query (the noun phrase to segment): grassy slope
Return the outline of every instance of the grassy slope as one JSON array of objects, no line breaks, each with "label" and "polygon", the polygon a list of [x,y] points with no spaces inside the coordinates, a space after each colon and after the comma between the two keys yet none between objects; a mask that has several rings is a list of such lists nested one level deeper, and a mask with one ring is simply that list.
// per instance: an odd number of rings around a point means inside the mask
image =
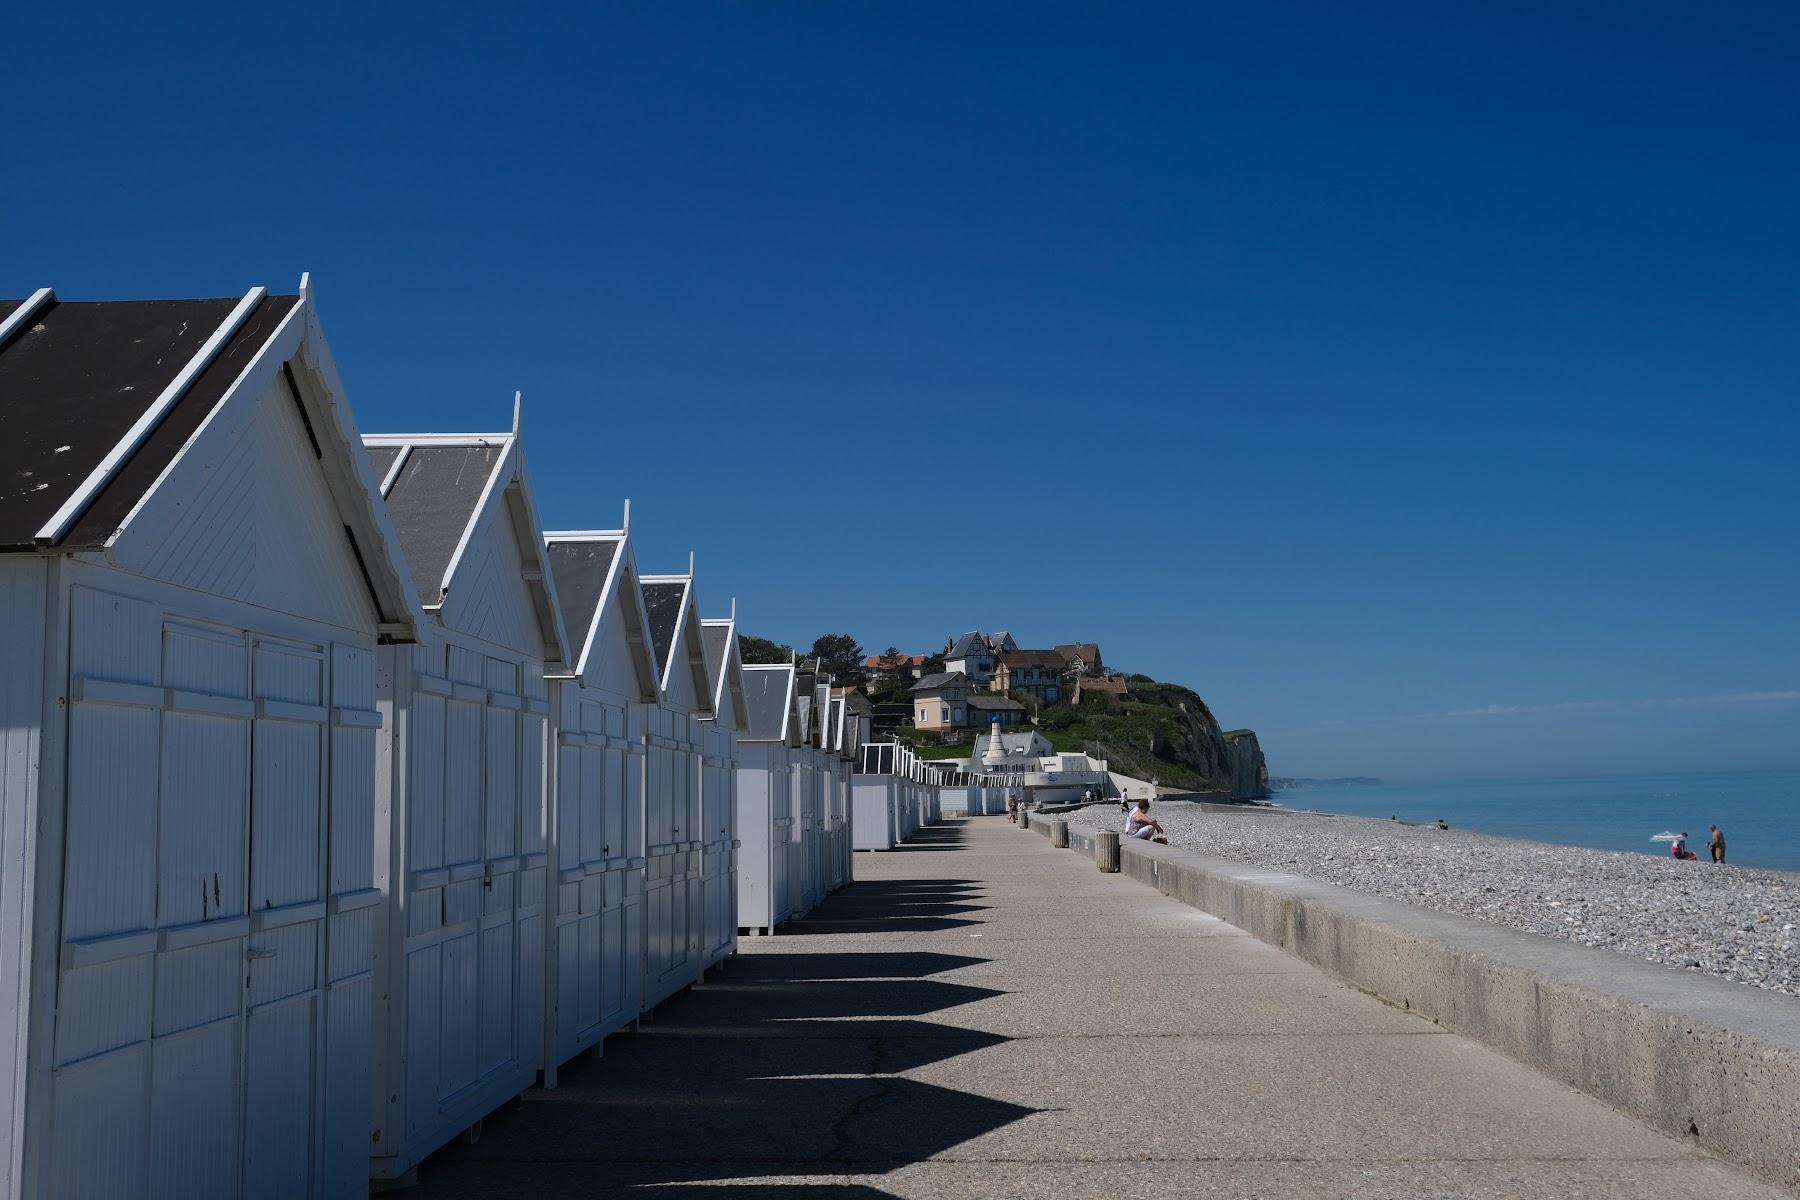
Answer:
[{"label": "grassy slope", "polygon": [[1130,701],[1103,694],[1090,695],[1079,708],[1054,707],[1043,711],[1043,724],[1059,738],[1071,739],[1092,754],[1106,758],[1112,771],[1178,788],[1230,787],[1220,756],[1222,741],[1215,719],[1195,692],[1176,684],[1133,683]]},{"label": "grassy slope", "polygon": [[[1107,759],[1112,771],[1178,788],[1230,790],[1229,772],[1224,759],[1226,737],[1199,695],[1181,685],[1141,681],[1132,683],[1132,698],[1126,702],[1107,694],[1090,694],[1079,708],[1057,705],[1042,709],[1038,729],[1059,753],[1085,752]],[[985,734],[948,745],[939,744],[941,735],[910,730],[900,731],[924,760],[978,756]]]}]

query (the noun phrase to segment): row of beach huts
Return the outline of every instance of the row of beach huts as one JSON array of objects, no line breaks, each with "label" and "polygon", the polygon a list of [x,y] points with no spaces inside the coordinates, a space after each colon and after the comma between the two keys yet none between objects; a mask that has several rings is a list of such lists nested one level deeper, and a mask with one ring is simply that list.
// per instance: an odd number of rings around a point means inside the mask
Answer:
[{"label": "row of beach huts", "polygon": [[1001,792],[990,777],[940,777],[896,744],[869,744],[847,691],[802,664],[744,665],[738,652],[735,604],[704,616],[691,555],[683,572],[643,573],[625,505],[618,529],[543,531],[517,423],[497,434],[362,435],[352,417],[305,280],[297,294],[178,301],[63,302],[48,291],[0,304],[0,854],[0,1157],[6,1197],[363,1196],[372,1180],[406,1182],[425,1157],[668,998],[734,953],[741,932],[769,932],[850,881],[852,848],[887,849],[937,817],[944,793],[970,811],[998,810]]}]

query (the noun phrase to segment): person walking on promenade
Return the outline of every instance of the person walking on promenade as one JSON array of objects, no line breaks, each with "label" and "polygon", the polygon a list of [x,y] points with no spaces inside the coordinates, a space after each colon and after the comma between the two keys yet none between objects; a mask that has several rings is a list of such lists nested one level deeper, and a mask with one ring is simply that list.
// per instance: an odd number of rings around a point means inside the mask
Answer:
[{"label": "person walking on promenade", "polygon": [[1722,830],[1715,824],[1710,826],[1710,834],[1709,845],[1713,863],[1724,864],[1726,860],[1726,845]]},{"label": "person walking on promenade", "polygon": [[1017,824],[1018,819],[1018,811],[1019,805],[1016,791],[1008,788],[1007,797],[1007,808],[1010,822]]}]

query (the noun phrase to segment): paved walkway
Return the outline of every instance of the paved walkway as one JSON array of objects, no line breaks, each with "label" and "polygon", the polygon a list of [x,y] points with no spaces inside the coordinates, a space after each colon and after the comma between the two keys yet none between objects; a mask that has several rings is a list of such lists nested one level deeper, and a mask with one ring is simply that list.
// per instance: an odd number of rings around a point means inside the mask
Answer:
[{"label": "paved walkway", "polygon": [[856,857],[858,882],[773,939],[746,940],[743,953],[636,1033],[609,1041],[604,1060],[571,1063],[557,1092],[532,1091],[517,1109],[491,1117],[477,1146],[451,1148],[425,1164],[416,1197],[585,1196],[759,1200],[776,1197],[1257,1197],[1782,1197],[1729,1168],[1473,1043],[1388,1007],[1233,929],[993,817],[934,826],[901,851]]}]

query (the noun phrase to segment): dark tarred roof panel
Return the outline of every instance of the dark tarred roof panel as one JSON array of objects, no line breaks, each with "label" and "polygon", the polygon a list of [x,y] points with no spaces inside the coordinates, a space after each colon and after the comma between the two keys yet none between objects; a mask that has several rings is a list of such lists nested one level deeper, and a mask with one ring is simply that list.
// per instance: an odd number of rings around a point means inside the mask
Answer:
[{"label": "dark tarred roof panel", "polygon": [[384,480],[393,463],[400,453],[401,447],[396,445],[365,446],[366,453],[372,465],[375,480],[378,485]]},{"label": "dark tarred roof panel", "polygon": [[[781,739],[791,671],[785,668],[776,670],[746,670],[744,681],[747,708],[748,728],[744,736],[746,740],[771,741]],[[900,706],[909,712],[911,706]]]},{"label": "dark tarred roof panel", "polygon": [[574,643],[573,652],[578,656],[583,649],[617,550],[617,542],[605,541],[550,541],[546,550],[566,631]]},{"label": "dark tarred roof panel", "polygon": [[37,531],[57,512],[189,361],[239,301],[233,299],[50,304],[0,350],[0,548],[32,547]]},{"label": "dark tarred roof panel", "polygon": [[709,685],[713,690],[711,695],[718,695],[718,686],[724,674],[731,630],[728,625],[702,625],[702,640]]},{"label": "dark tarred roof panel", "polygon": [[[59,544],[71,548],[103,546],[212,412],[298,302],[298,296],[266,296],[217,355],[121,467]],[[216,330],[218,320],[201,332],[201,342]],[[228,314],[237,301],[222,301]],[[161,389],[144,400],[146,407]],[[178,372],[191,353],[175,366]]]},{"label": "dark tarred roof panel", "polygon": [[682,597],[687,587],[685,582],[647,583],[642,586],[646,616],[652,636],[657,671],[660,675],[668,661],[671,648],[674,642]]},{"label": "dark tarred roof panel", "polygon": [[388,495],[388,509],[422,604],[433,607],[442,601],[442,585],[451,560],[472,518],[503,447],[496,443],[414,447]]}]

